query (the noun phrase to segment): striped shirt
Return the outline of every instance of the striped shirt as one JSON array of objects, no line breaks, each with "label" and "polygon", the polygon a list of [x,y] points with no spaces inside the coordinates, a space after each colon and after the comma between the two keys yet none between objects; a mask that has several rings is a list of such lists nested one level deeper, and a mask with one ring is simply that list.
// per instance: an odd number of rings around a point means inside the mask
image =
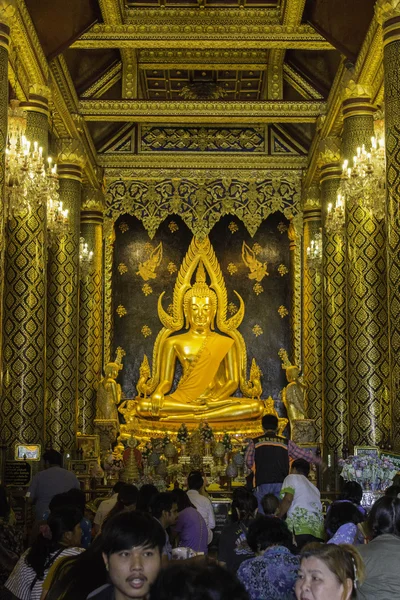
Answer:
[{"label": "striped shirt", "polygon": [[[290,440],[288,440],[288,451],[289,457],[293,459],[297,459],[301,458],[305,460],[310,463],[320,464],[322,463],[322,459],[314,454],[312,451],[301,448],[294,443]],[[254,463],[255,455],[255,445],[253,440],[251,440],[246,450],[245,457],[245,462],[248,468],[252,469]]]},{"label": "striped shirt", "polygon": [[[25,559],[30,549],[27,550],[20,558],[6,582],[5,587],[19,600],[40,600],[44,580],[46,577],[50,567],[54,561],[62,557],[76,555],[83,551],[81,548],[73,547],[67,547],[60,552],[60,549],[53,552],[50,557],[42,579],[37,578],[36,573],[33,568],[28,565]],[[31,587],[34,582],[33,588]]]}]

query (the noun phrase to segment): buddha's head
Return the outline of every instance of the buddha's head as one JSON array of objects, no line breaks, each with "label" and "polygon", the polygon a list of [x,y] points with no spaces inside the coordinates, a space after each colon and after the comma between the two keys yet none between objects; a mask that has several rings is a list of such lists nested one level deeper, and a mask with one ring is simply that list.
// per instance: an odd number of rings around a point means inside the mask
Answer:
[{"label": "buddha's head", "polygon": [[214,291],[210,288],[206,282],[206,276],[203,264],[200,260],[196,275],[196,279],[195,284],[184,294],[184,312],[186,323],[186,328],[193,327],[209,328],[214,329],[214,322],[217,306],[217,297]]}]

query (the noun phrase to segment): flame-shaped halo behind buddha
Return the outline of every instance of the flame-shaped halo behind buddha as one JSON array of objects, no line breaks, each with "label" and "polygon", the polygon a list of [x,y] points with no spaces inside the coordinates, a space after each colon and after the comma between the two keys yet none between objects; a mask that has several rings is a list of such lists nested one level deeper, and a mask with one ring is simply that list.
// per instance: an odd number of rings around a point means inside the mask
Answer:
[{"label": "flame-shaped halo behind buddha", "polygon": [[210,280],[210,288],[216,293],[217,301],[216,323],[219,330],[235,340],[240,358],[240,387],[243,394],[250,397],[252,392],[248,389],[246,377],[247,373],[247,360],[246,347],[243,337],[237,330],[243,320],[245,309],[243,300],[238,293],[234,292],[239,300],[239,310],[231,317],[227,319],[227,293],[223,276],[217,259],[208,237],[202,240],[194,237],[182,262],[174,287],[172,316],[164,310],[162,303],[164,292],[160,295],[158,302],[158,315],[164,327],[160,331],[155,342],[153,352],[153,370],[151,379],[146,383],[153,392],[159,381],[161,358],[161,353],[165,340],[171,335],[183,329],[185,324],[184,305],[184,297],[187,291],[194,286],[192,280],[200,262],[204,266],[204,270],[208,273]]}]

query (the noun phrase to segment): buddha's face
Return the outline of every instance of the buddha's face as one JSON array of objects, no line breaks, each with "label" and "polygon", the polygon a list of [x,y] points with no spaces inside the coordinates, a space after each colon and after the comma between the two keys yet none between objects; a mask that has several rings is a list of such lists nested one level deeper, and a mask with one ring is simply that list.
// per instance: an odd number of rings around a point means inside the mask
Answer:
[{"label": "buddha's face", "polygon": [[210,297],[201,297],[193,296],[190,300],[188,307],[188,312],[187,316],[190,326],[193,327],[207,328],[211,325],[214,314],[214,308],[211,301]]}]

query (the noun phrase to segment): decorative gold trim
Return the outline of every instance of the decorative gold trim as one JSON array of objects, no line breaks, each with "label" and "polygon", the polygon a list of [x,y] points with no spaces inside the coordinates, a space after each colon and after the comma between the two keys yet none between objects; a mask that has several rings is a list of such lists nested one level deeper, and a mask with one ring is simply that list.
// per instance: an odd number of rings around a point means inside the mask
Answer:
[{"label": "decorative gold trim", "polygon": [[106,177],[112,176],[114,172],[121,172],[121,169],[144,169],[155,168],[160,169],[180,167],[186,169],[214,169],[216,164],[222,169],[292,169],[297,170],[306,168],[308,160],[307,156],[284,155],[272,156],[257,154],[240,154],[214,153],[210,154],[202,153],[184,154],[176,152],[170,155],[154,153],[146,153],[138,155],[119,153],[109,153],[99,154],[98,163],[106,169]]},{"label": "decorative gold trim", "polygon": [[99,98],[113,86],[117,82],[121,79],[122,75],[122,62],[118,61],[103,73],[91,86],[81,93],[81,98]]},{"label": "decorative gold trim", "polygon": [[[95,25],[70,46],[74,48],[125,48],[136,49],[149,48],[164,49],[198,48],[200,40],[203,48],[267,49],[268,48],[323,50],[334,50],[333,46],[328,42],[310,26],[302,25],[295,27],[265,24],[257,17],[247,20],[243,16],[239,23],[233,19],[230,23],[223,10],[220,16],[198,19],[194,22],[186,17],[169,18],[169,11],[164,11],[134,24],[104,25]],[[157,18],[159,14],[164,16]]]},{"label": "decorative gold trim", "polygon": [[274,102],[264,101],[250,102],[232,101],[228,102],[220,101],[155,101],[133,100],[81,100],[79,104],[79,113],[89,121],[113,121],[157,123],[162,119],[169,118],[175,122],[209,123],[224,122],[248,124],[253,123],[290,122],[314,122],[320,113],[325,111],[326,103],[319,101],[284,101]]},{"label": "decorative gold trim", "polygon": [[283,68],[283,75],[285,80],[299,93],[306,99],[311,100],[322,100],[323,97],[310,82],[303,78],[301,74],[296,71],[292,66],[287,63],[284,63]]}]

